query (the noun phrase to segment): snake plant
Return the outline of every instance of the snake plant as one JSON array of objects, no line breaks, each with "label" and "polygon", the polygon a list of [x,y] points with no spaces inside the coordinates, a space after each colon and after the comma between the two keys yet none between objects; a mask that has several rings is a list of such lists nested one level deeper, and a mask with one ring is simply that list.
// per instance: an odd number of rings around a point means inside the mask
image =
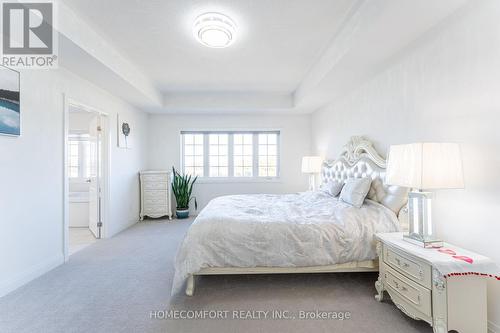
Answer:
[{"label": "snake plant", "polygon": [[196,197],[192,197],[193,186],[196,181],[198,177],[196,175],[193,179],[191,175],[181,174],[172,166],[173,172],[172,190],[176,199],[177,207],[178,210],[184,210],[189,209],[189,204],[194,198],[195,208],[197,210],[197,204]]}]

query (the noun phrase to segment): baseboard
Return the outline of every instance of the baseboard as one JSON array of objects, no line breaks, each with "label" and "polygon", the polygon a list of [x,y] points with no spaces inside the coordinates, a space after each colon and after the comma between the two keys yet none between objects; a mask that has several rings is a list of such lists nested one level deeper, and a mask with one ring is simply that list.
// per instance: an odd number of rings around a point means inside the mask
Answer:
[{"label": "baseboard", "polygon": [[58,266],[64,263],[64,257],[61,253],[60,255],[56,256],[36,265],[25,271],[17,275],[12,278],[0,281],[0,298],[15,290],[25,284],[31,281],[53,269]]},{"label": "baseboard", "polygon": [[492,321],[488,321],[488,333],[500,333],[500,325],[493,323]]},{"label": "baseboard", "polygon": [[111,230],[111,232],[108,228],[106,231],[106,234],[104,238],[109,239],[107,238],[111,238],[127,229],[140,222],[138,219],[133,219],[135,220],[131,220],[127,221],[127,224],[119,226],[116,230]]}]

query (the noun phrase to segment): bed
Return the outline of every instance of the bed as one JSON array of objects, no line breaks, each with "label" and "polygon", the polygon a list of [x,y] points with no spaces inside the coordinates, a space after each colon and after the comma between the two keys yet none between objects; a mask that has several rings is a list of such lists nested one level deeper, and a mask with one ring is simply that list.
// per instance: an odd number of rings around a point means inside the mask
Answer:
[{"label": "bed", "polygon": [[374,148],[370,141],[362,137],[352,137],[337,160],[324,162],[322,170],[322,183],[332,180],[345,181],[352,178],[370,177],[372,181],[367,198],[360,208],[353,207],[322,191],[313,191],[291,194],[275,195],[265,194],[224,196],[214,199],[202,210],[188,230],[177,254],[172,294],[177,293],[186,284],[185,292],[189,296],[193,296],[196,276],[220,274],[256,274],[378,271],[378,265],[374,234],[380,232],[396,232],[405,228],[404,208],[407,198],[407,189],[384,185],[386,161]]}]

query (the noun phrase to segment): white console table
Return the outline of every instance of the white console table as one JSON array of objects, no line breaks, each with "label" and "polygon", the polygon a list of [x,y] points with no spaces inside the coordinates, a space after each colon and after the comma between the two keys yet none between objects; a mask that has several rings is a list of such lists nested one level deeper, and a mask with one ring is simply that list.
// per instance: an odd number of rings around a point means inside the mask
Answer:
[{"label": "white console table", "polygon": [[[471,274],[444,277],[435,267],[436,261],[429,260],[433,256],[424,256],[425,251],[439,251],[435,249],[423,249],[419,246],[402,240],[402,233],[394,233],[392,234],[377,234],[380,274],[375,285],[378,293],[375,297],[379,301],[383,301],[384,291],[388,293],[394,303],[400,310],[413,319],[426,321],[432,326],[435,333],[447,333],[450,329],[462,333],[487,333],[487,278]],[[458,260],[451,255],[439,255],[440,265],[448,259],[452,265]],[[488,258],[477,255],[483,261]],[[433,252],[427,252],[434,256]]]}]

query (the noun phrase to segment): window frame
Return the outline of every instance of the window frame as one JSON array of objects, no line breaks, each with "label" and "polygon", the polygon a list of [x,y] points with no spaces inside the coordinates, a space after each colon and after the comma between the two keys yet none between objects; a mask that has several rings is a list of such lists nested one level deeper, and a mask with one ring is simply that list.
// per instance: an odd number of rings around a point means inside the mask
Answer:
[{"label": "window frame", "polygon": [[[267,182],[281,182],[281,137],[282,133],[281,129],[240,129],[218,130],[209,129],[207,130],[193,129],[191,130],[182,130],[179,132],[180,140],[180,170],[184,171],[185,162],[184,160],[185,134],[203,134],[203,157],[204,155],[203,176],[198,176],[198,183],[205,183],[230,182],[244,183]],[[228,134],[228,177],[209,177],[210,170],[209,151],[209,134]],[[234,176],[234,134],[252,134],[252,150],[253,154],[252,175],[251,177],[238,177]],[[276,176],[258,176],[258,145],[258,134],[277,134],[276,148],[277,152],[276,171]]]},{"label": "window frame", "polygon": [[[204,156],[208,156],[208,159],[204,159],[204,177],[213,178],[226,178],[230,177],[231,171],[230,161],[229,160],[231,155],[228,147],[232,144],[229,139],[231,135],[226,133],[210,133],[204,136],[204,140],[208,140],[207,146],[208,148],[206,152],[204,150]],[[217,153],[217,155],[212,155],[210,146],[217,146],[218,151],[222,146],[226,146],[226,155],[227,161],[226,165],[220,165],[220,158],[225,155],[220,155],[220,152]],[[227,140],[226,144],[222,144],[219,142],[220,138],[218,136],[218,141],[215,145],[210,142],[210,135],[227,135]],[[219,173],[221,168],[227,168],[227,176],[211,176],[211,168],[216,168],[218,169],[217,173]],[[218,161],[216,166],[211,165],[210,160],[216,157]],[[205,172],[208,165],[208,173]]]},{"label": "window frame", "polygon": [[[208,144],[206,135],[203,135],[203,141],[202,145],[203,149],[202,161],[203,171],[203,176],[198,178],[206,177],[205,176],[209,171],[206,167],[207,163],[206,162],[208,148]],[[185,156],[184,152],[185,146],[185,137],[181,131],[181,169],[184,174],[185,164]],[[192,163],[194,163],[192,167],[196,169],[199,166],[197,166],[195,161]],[[191,156],[195,159],[197,155],[196,155],[194,151],[193,150],[193,155],[189,155]],[[196,142],[193,145],[193,149],[197,149],[194,146],[196,146]],[[201,133],[188,133],[191,134],[203,134]]]},{"label": "window frame", "polygon": [[[255,172],[256,170],[255,166],[258,161],[255,156],[256,156],[255,151],[256,146],[255,145],[255,134],[253,133],[234,132],[230,134],[231,142],[231,156],[229,157],[231,161],[231,178],[239,179],[240,178],[245,179],[258,178]],[[234,138],[235,135],[246,135],[252,134],[251,140],[252,154],[251,156],[252,160],[252,167],[251,165],[252,172],[252,176],[234,176],[235,172],[235,160],[234,147],[235,143]],[[237,145],[242,145],[242,153],[235,156],[241,157],[244,161],[245,157],[244,148],[247,144],[246,145],[242,136],[242,143]],[[243,166],[238,166],[244,169],[246,164],[243,162]]]}]

